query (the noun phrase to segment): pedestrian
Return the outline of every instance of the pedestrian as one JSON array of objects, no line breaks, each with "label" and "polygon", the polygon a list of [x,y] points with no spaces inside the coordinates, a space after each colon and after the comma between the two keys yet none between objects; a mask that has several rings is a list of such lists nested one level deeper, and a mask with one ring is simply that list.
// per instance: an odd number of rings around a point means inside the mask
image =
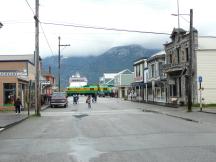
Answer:
[{"label": "pedestrian", "polygon": [[73,104],[77,104],[77,97],[75,93],[73,96]]},{"label": "pedestrian", "polygon": [[89,95],[86,100],[87,105],[88,103],[88,107],[90,110],[91,106],[91,96]]},{"label": "pedestrian", "polygon": [[15,102],[14,104],[15,108],[15,110],[16,114],[20,113],[22,104],[19,98],[20,97],[18,97]]}]

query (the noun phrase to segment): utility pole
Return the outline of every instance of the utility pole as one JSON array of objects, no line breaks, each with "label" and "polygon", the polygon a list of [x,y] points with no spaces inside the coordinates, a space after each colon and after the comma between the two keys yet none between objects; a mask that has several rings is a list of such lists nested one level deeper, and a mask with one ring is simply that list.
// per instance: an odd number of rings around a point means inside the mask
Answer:
[{"label": "utility pole", "polygon": [[193,51],[194,53],[193,48],[193,11],[194,10],[190,9],[190,26],[189,41],[189,58],[188,73],[188,92],[187,96],[188,100],[188,112],[191,112],[192,110],[192,84],[193,80],[192,73],[193,55]]},{"label": "utility pole", "polygon": [[179,0],[177,0],[177,7],[178,19],[178,28],[180,28],[180,20],[179,15],[180,17],[179,10]]},{"label": "utility pole", "polygon": [[40,91],[39,74],[39,67],[40,69],[39,64],[39,0],[35,0],[35,17],[34,15],[35,23],[35,66],[36,70],[35,83],[35,112],[36,116],[40,116],[40,108],[41,104],[40,97]]},{"label": "utility pole", "polygon": [[58,38],[59,41],[58,48],[59,46],[58,51],[58,88],[60,93],[61,89],[61,84],[60,77],[61,79],[60,73],[61,75],[60,68],[61,70],[60,61],[61,61],[60,54],[61,50],[60,49],[61,46],[67,47],[65,46],[70,46],[70,44],[61,45],[60,41],[61,39],[60,35]]}]

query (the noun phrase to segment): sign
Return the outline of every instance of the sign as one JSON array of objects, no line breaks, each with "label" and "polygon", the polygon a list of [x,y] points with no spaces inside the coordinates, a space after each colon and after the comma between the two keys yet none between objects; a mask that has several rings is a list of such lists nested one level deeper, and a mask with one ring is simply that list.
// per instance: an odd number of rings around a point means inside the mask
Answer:
[{"label": "sign", "polygon": [[199,76],[198,79],[199,83],[203,82],[202,81],[202,76]]},{"label": "sign", "polygon": [[43,85],[50,85],[51,84],[49,80],[40,80],[40,83]]},{"label": "sign", "polygon": [[15,76],[27,76],[27,72],[25,71],[0,71],[0,76],[4,76],[8,77]]}]

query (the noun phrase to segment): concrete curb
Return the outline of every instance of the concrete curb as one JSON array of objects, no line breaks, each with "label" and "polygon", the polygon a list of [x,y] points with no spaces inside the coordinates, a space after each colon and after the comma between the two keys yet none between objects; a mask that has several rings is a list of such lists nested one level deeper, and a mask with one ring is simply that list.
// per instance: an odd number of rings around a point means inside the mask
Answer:
[{"label": "concrete curb", "polygon": [[[30,117],[32,115],[28,116],[28,114],[26,117],[22,118],[22,119],[15,122],[9,124],[3,127],[0,127],[0,133],[9,128],[22,122]],[[41,111],[43,111],[49,108],[49,105],[45,105],[47,106],[44,106],[43,110],[42,108]]]},{"label": "concrete curb", "polygon": [[141,111],[145,112],[149,112],[161,114],[166,115],[168,116],[177,118],[182,119],[187,121],[199,123],[199,121],[189,118],[176,115],[173,115],[171,114],[158,111],[154,110],[144,109]]},{"label": "concrete curb", "polygon": [[29,116],[27,116],[25,117],[20,120],[7,125],[4,127],[0,127],[0,133],[9,128],[20,123],[29,118]]},{"label": "concrete curb", "polygon": [[204,110],[200,111],[201,112],[211,114],[216,114],[216,112],[214,112],[204,111],[206,110],[202,111]]},{"label": "concrete curb", "polygon": [[40,110],[43,111],[47,109],[50,108],[50,105],[46,105],[46,107],[45,105],[43,109]]}]

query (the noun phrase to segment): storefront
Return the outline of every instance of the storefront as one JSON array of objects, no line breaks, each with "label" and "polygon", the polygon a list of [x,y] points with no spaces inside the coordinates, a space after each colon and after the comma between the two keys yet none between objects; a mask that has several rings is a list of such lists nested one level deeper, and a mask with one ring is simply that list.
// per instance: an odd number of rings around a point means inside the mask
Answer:
[{"label": "storefront", "polygon": [[18,76],[0,76],[0,89],[2,93],[0,93],[0,110],[13,110],[14,108],[14,104],[15,100],[19,97],[22,103],[24,109],[25,108],[27,107],[28,95],[28,88],[29,82],[28,80],[23,78],[19,78]]},{"label": "storefront", "polygon": [[29,100],[29,89],[30,81],[35,79],[34,55],[9,55],[11,56],[5,55],[0,55],[0,110],[14,110],[14,104],[15,100],[19,97],[22,103],[23,108],[27,109]]}]

